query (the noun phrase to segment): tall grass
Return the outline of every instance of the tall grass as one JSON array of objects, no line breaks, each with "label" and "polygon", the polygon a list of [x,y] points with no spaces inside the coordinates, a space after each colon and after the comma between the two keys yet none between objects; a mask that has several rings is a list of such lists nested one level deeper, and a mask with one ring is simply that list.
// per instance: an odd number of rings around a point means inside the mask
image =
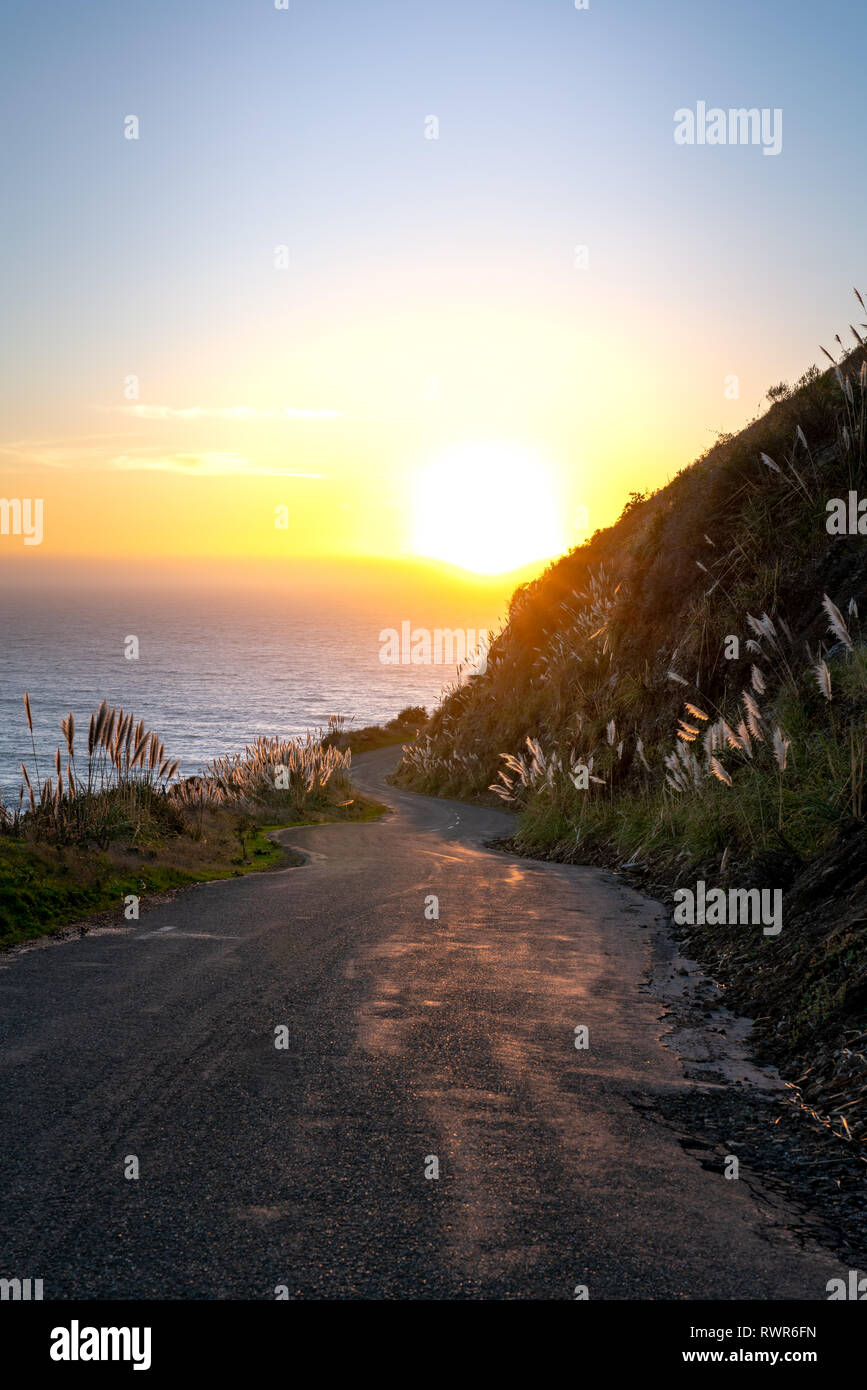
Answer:
[{"label": "tall grass", "polygon": [[[771,666],[753,663],[750,681],[730,708],[716,709],[697,692],[683,704],[669,752],[661,744],[648,761],[640,739],[635,739],[634,773],[626,786],[618,788],[613,781],[624,752],[613,731],[606,755],[572,748],[567,759],[552,749],[546,756],[536,740],[528,740],[529,755],[500,754],[504,767],[489,790],[524,813],[518,837],[528,845],[573,854],[579,846],[608,846],[613,856],[631,863],[656,855],[683,856],[697,863],[713,857],[744,860],[781,847],[804,859],[821,847],[842,821],[864,816],[864,758],[867,751],[867,645],[851,634],[835,606],[831,638],[842,630],[847,640],[821,650],[822,683],[814,681],[817,652],[805,650],[800,663],[790,651],[785,659],[786,678],[775,683]],[[764,654],[768,657],[781,630],[763,614]],[[579,782],[577,765],[587,770]]]},{"label": "tall grass", "polygon": [[498,799],[522,811],[519,835],[538,849],[566,855],[593,840],[630,859],[650,848],[675,855],[754,854],[777,844],[809,856],[846,818],[864,815],[866,660],[858,613],[867,599],[862,540],[828,534],[826,502],[867,484],[867,359],[859,329],[853,325],[854,353],[841,349],[826,373],[811,367],[794,389],[774,387],[771,409],[737,436],[728,436],[655,496],[634,494],[618,523],[562,559],[513,597],[507,625],[490,648],[486,671],[445,696],[422,739],[406,747],[398,779],[423,791]]},{"label": "tall grass", "polygon": [[198,776],[178,778],[179,760],[168,758],[162,740],[129,712],[102,703],[90,717],[85,750],[76,751],[76,725],[72,712],[60,721],[63,742],[55,751],[52,776],[40,779],[29,691],[23,699],[33,755],[34,777],[22,761],[22,779],[17,806],[0,805],[0,830],[59,845],[94,845],[103,848],[122,837],[133,843],[144,837],[186,832],[201,834],[205,811],[221,809],[247,815],[269,808],[276,815],[305,815],[310,809],[347,792],[351,754],[326,744],[320,731],[299,738],[259,737],[241,753],[213,759]]}]

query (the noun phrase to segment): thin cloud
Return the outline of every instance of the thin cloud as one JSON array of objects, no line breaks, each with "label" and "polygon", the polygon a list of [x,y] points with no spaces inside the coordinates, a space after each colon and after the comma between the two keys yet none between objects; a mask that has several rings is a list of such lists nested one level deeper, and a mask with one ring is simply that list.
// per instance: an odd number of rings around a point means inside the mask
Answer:
[{"label": "thin cloud", "polygon": [[132,455],[120,455],[111,460],[111,467],[120,471],[159,471],[206,477],[257,476],[309,479],[325,479],[329,475],[317,472],[291,471],[275,465],[259,464],[235,453],[207,452],[198,454],[176,454],[152,457]]},{"label": "thin cloud", "polygon": [[343,413],[333,409],[313,409],[292,407],[260,409],[243,406],[212,408],[196,406],[183,408],[160,405],[137,404],[132,407],[122,407],[136,418],[155,420],[200,419],[220,419],[224,420],[255,421],[271,419],[326,419],[343,418]]},{"label": "thin cloud", "polygon": [[20,440],[0,445],[0,468],[17,469],[23,467],[30,468],[63,469],[81,466],[83,452],[95,443],[104,445],[111,441],[116,443],[128,438],[128,432],[73,436],[62,441],[52,440]]}]

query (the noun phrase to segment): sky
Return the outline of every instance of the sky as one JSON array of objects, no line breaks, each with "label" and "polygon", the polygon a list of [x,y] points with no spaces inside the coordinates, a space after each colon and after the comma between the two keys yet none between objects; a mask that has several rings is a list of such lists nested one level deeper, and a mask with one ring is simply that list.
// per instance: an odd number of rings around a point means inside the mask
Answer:
[{"label": "sky", "polygon": [[[489,574],[556,555],[616,518],[630,490],[654,489],[757,411],[772,383],[795,380],[854,318],[853,284],[865,289],[862,76],[867,14],[861,0],[595,1],[579,11],[571,0],[291,0],[284,11],[269,0],[5,1],[0,20],[0,317],[0,492],[44,500],[43,543],[25,549],[19,536],[0,536],[0,549],[32,567],[66,557],[220,563],[302,557],[428,557]],[[781,152],[750,145],[676,144],[674,112],[699,104],[781,111]]]}]

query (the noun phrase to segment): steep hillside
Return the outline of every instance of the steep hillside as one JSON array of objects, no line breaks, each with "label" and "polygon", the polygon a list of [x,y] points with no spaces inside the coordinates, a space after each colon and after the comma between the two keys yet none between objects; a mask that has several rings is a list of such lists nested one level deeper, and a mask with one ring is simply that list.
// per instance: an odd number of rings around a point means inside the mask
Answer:
[{"label": "steep hillside", "polygon": [[[418,740],[408,747],[397,778],[419,790],[453,796],[499,798],[523,811],[515,847],[528,854],[622,867],[663,894],[698,885],[784,891],[781,932],[772,934],[755,925],[688,925],[690,944],[728,984],[734,1001],[766,1015],[758,1037],[793,1079],[820,1046],[827,1078],[817,1102],[830,1101],[843,1069],[847,1104],[867,1090],[867,1069],[860,1051],[867,1033],[867,904],[864,773],[867,732],[867,602],[867,351],[856,323],[854,352],[839,350],[829,370],[810,369],[792,390],[782,384],[769,391],[770,409],[736,436],[725,437],[654,496],[632,495],[620,519],[514,594],[505,628],[491,645],[486,669],[449,693]],[[822,1116],[836,1132],[858,1134],[867,1148],[867,1100],[839,1116],[828,1102]]]}]

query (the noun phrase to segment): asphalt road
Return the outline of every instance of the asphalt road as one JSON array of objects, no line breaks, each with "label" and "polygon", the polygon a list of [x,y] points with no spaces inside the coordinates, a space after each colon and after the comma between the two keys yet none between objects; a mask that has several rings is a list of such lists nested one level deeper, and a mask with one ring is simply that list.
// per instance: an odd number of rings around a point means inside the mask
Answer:
[{"label": "asphalt road", "polygon": [[[677,1054],[661,1042],[660,1005],[644,990],[656,907],[599,871],[516,860],[481,847],[511,824],[506,814],[395,792],[382,781],[397,755],[388,749],[361,760],[355,779],[395,809],[384,821],[284,832],[310,859],[302,867],[202,885],[116,929],[0,958],[0,1106],[2,1118],[0,1277],[43,1278],[45,1298],[273,1298],[279,1285],[293,1298],[571,1298],[585,1284],[591,1299],[826,1298],[826,1281],[846,1273],[830,1253],[801,1241],[779,1204],[768,1206],[754,1185],[706,1170],[645,1107],[649,1098],[688,1086]],[[575,1048],[577,1026],[589,1028],[589,1049]],[[439,919],[424,916],[429,894],[439,898]],[[125,1177],[129,1155],[138,1159],[139,1178]]]}]

